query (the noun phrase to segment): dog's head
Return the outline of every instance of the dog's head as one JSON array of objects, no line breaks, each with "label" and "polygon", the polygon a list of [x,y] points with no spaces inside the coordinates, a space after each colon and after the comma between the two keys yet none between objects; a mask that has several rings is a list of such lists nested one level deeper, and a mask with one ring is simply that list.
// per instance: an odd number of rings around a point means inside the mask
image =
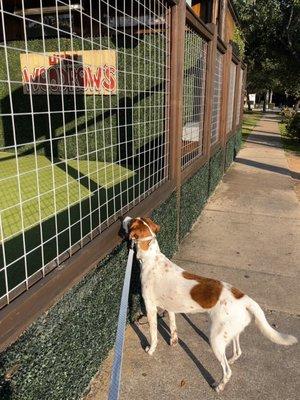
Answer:
[{"label": "dog's head", "polygon": [[[142,217],[136,218],[126,217],[122,223],[124,231],[127,233],[129,239],[135,241],[139,246],[143,250],[147,250],[152,239],[160,230],[160,226],[153,222],[150,218],[146,217]],[[146,239],[149,238],[149,240]]]}]

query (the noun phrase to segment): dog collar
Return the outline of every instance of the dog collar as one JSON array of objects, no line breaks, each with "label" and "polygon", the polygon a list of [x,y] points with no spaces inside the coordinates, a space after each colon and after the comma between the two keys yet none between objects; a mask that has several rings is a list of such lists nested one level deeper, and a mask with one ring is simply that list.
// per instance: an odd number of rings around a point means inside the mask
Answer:
[{"label": "dog collar", "polygon": [[147,223],[142,219],[138,217],[139,218],[135,218],[141,221],[149,230],[151,234],[151,237],[150,235],[146,237],[138,239],[135,239],[133,240],[135,243],[149,241],[150,241],[157,237],[156,236],[148,224],[149,223]]},{"label": "dog collar", "polygon": [[143,238],[137,239],[131,239],[135,242],[143,242],[152,240],[157,237],[155,236],[155,234],[154,236],[148,236]]}]

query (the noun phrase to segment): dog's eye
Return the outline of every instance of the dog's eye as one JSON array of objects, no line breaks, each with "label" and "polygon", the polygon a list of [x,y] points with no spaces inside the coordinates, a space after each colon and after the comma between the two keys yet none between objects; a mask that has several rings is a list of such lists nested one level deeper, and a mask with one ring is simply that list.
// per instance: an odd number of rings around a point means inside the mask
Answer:
[{"label": "dog's eye", "polygon": [[129,236],[131,239],[138,239],[138,235],[136,233],[132,232],[131,232]]}]

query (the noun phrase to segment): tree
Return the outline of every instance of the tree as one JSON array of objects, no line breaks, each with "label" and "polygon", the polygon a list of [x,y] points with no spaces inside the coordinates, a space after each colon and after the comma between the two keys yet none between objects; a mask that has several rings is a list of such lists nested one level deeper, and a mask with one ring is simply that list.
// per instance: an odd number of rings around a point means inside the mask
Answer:
[{"label": "tree", "polygon": [[255,92],[266,96],[267,91],[271,90],[276,91],[280,91],[300,99],[300,0],[235,0],[235,5],[237,9],[245,41],[245,61],[248,66],[248,77],[247,88],[248,92]]}]

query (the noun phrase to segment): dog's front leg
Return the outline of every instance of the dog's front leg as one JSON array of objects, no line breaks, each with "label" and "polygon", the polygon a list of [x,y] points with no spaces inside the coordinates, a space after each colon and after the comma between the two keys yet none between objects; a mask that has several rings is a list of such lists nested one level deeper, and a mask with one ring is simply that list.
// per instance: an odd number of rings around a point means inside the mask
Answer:
[{"label": "dog's front leg", "polygon": [[168,312],[169,316],[170,328],[171,337],[170,340],[170,344],[171,346],[175,346],[178,342],[177,330],[176,326],[175,313],[173,312]]},{"label": "dog's front leg", "polygon": [[147,314],[148,321],[150,330],[150,348],[148,345],[145,350],[149,355],[153,354],[156,348],[157,344],[157,307],[152,304],[146,304]]}]

